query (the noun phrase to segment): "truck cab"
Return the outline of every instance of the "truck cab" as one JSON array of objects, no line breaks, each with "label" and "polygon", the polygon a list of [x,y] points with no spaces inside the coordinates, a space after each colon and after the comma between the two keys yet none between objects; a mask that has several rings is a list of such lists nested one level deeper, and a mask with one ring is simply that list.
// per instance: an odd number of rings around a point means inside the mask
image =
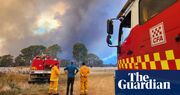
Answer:
[{"label": "truck cab", "polygon": [[[177,11],[180,9],[180,0],[128,0],[116,18],[109,19],[107,22],[107,34],[108,32],[107,40],[108,46],[113,47],[117,47],[117,65],[118,69],[116,74],[116,78],[120,76],[119,74],[131,72],[141,72],[145,74],[151,74],[151,72],[161,73],[162,74],[155,78],[160,79],[165,75],[165,72],[175,74],[180,71],[180,17],[180,12]],[[119,30],[118,45],[113,45],[113,42],[111,40],[113,33],[113,20],[117,20],[121,22],[119,26]],[[171,80],[178,80],[174,75]],[[164,76],[163,79],[168,80],[168,74],[165,78]],[[117,88],[118,90],[118,83],[116,83]],[[156,95],[155,93],[151,95]],[[176,72],[172,72],[175,70]],[[116,91],[117,93],[120,91]],[[115,94],[118,95],[120,94]]]},{"label": "truck cab", "polygon": [[[119,29],[119,34],[118,45],[116,46],[118,49],[118,68],[121,69],[132,69],[153,70],[180,70],[179,57],[180,59],[180,51],[179,47],[180,47],[179,41],[180,37],[180,18],[179,20],[180,12],[175,11],[180,8],[180,1],[178,0],[162,0],[164,1],[158,0],[128,0],[128,1],[117,17],[116,20],[120,20],[121,22]],[[108,20],[108,28],[111,27],[109,23],[113,23],[114,18],[113,20]],[[108,30],[108,34],[110,37],[113,33],[111,32],[114,30]],[[155,61],[164,61],[159,63],[162,63],[160,64],[156,64]],[[141,62],[148,62],[151,64],[146,64]],[[154,61],[155,62],[150,62],[150,61]],[[109,39],[108,37],[107,40]],[[131,64],[128,63],[133,63]]]}]

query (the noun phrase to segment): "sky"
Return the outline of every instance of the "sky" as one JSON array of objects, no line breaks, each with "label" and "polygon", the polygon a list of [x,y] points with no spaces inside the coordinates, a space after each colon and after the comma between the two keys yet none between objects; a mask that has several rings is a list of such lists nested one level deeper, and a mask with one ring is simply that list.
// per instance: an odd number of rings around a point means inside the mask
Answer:
[{"label": "sky", "polygon": [[60,54],[62,58],[71,59],[72,57],[72,48],[75,43],[79,42],[85,44],[88,49],[88,53],[93,53],[99,56],[103,60],[105,64],[116,63],[116,49],[108,47],[106,43],[106,35],[107,37],[106,28],[106,23],[107,19],[111,18],[116,17],[120,10],[123,6],[126,0],[0,0],[0,55],[10,54],[16,57],[20,52],[20,50],[31,45],[40,45],[49,46],[55,44],[59,44],[62,48],[63,52]]}]

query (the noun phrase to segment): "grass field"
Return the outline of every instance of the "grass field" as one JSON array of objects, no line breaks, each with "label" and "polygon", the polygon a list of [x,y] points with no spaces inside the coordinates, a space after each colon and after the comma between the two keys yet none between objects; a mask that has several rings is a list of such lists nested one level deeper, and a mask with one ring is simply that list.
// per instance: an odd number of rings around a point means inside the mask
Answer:
[{"label": "grass field", "polygon": [[[0,95],[47,95],[49,84],[28,84],[28,75],[26,74],[8,73],[0,73]],[[114,69],[116,68],[91,68],[91,73],[89,77],[89,90],[88,95],[114,95]],[[61,95],[65,95],[66,91],[66,87],[67,77],[65,73],[64,73],[61,68],[61,74],[59,80],[59,86],[58,90],[60,94]],[[79,75],[77,75],[75,80],[74,89],[74,95],[80,95],[80,94]]]}]

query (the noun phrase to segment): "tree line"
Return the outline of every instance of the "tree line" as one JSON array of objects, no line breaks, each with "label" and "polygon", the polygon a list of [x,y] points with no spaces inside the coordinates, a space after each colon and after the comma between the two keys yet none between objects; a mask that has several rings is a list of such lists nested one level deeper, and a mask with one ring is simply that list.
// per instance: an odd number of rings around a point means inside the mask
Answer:
[{"label": "tree line", "polygon": [[[0,56],[0,67],[6,67],[23,66],[29,66],[31,64],[31,60],[36,56],[45,54],[46,55],[51,56],[55,58],[58,58],[61,62],[60,66],[67,66],[71,61],[72,60],[64,59],[60,59],[58,55],[62,53],[63,52],[61,46],[57,44],[55,44],[48,47],[46,47],[42,45],[32,45],[28,47],[24,48],[20,50],[20,54],[16,57],[15,58],[11,55],[10,54],[6,55]],[[87,65],[95,67],[94,66],[100,67],[101,66],[106,66],[102,63],[104,62],[96,55],[92,53],[89,53],[87,48],[86,47],[83,43],[75,43],[72,49],[73,49],[72,55],[74,60],[76,60],[76,64],[79,65],[83,62],[86,62],[87,64]]]}]

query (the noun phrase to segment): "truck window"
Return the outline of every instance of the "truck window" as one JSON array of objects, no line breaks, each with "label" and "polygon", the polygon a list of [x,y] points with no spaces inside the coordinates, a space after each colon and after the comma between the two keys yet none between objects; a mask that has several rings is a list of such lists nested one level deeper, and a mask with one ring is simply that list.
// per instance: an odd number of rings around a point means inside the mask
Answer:
[{"label": "truck window", "polygon": [[170,6],[176,2],[176,0],[140,0],[140,6],[139,4],[140,12],[140,22],[141,26],[143,24],[158,14]]},{"label": "truck window", "polygon": [[129,35],[131,30],[131,12],[129,12],[120,25],[120,27],[119,31],[123,33],[122,34],[120,38],[121,39],[120,42],[121,40],[120,44],[122,44],[126,39]]}]

